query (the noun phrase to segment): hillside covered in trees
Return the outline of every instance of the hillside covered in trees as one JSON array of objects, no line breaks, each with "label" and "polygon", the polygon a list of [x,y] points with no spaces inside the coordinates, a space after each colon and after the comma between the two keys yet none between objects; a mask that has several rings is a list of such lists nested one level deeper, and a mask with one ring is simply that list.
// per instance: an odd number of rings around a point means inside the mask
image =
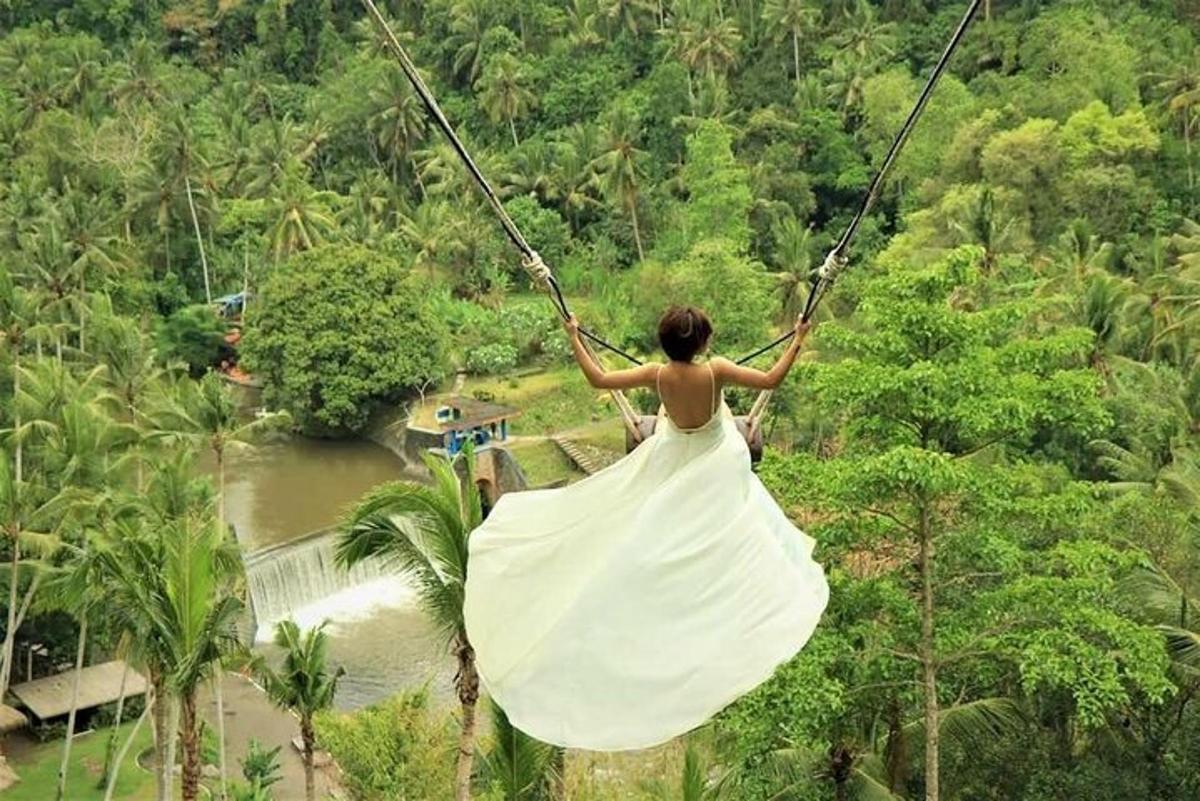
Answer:
[{"label": "hillside covered in trees", "polygon": [[[472,781],[480,799],[936,799],[1162,801],[1200,798],[1200,7],[1196,0],[993,0],[985,2],[855,243],[848,270],[820,309],[809,353],[771,402],[760,476],[792,517],[818,540],[833,599],[816,637],[797,658],[666,757],[667,778],[627,762],[610,769],[512,736],[484,736]],[[17,654],[45,642],[56,665],[123,653],[154,685],[158,764],[181,752],[184,797],[196,797],[201,755],[195,693],[233,651],[244,583],[224,515],[226,447],[284,427],[309,438],[359,437],[376,413],[424,399],[460,371],[502,387],[532,373],[548,377],[560,406],[532,409],[520,433],[545,434],[616,414],[569,369],[568,343],[454,152],[431,122],[358,0],[11,1],[0,3],[0,392],[1,697],[13,681]],[[581,321],[627,351],[655,359],[654,321],[669,302],[701,305],[716,321],[715,352],[738,357],[788,328],[803,305],[810,277],[848,222],[967,4],[962,0],[435,0],[378,3],[512,216],[558,277]],[[401,700],[351,719],[317,721],[354,797],[450,798],[453,736],[441,711]],[[216,373],[234,363],[261,382],[263,405],[281,414],[245,421]],[[213,302],[245,291],[246,309],[235,350]],[[397,737],[388,762],[365,747],[391,724]],[[214,481],[194,478],[197,453],[219,466]],[[198,606],[172,604],[185,583]]]}]

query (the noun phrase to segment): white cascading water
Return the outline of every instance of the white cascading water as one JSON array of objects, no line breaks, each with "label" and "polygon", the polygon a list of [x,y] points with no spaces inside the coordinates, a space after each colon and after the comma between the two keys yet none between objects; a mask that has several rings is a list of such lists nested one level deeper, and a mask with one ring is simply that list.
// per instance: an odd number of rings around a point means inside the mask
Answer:
[{"label": "white cascading water", "polygon": [[330,532],[247,557],[245,572],[257,628],[256,639],[263,641],[272,639],[275,624],[284,619],[293,619],[302,629],[317,625],[327,619],[337,623],[363,618],[380,608],[412,605],[414,594],[407,581],[377,560],[361,562],[348,571],[337,564],[334,555],[334,534]]}]

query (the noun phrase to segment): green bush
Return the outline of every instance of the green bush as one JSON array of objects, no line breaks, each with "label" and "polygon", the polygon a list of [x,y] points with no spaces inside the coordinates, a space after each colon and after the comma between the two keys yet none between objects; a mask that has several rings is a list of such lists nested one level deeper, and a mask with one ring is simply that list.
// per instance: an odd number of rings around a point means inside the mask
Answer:
[{"label": "green bush", "polygon": [[218,363],[223,349],[226,324],[211,307],[202,304],[184,307],[172,314],[159,328],[157,334],[158,350],[166,360],[187,363],[191,375],[197,376]]},{"label": "green bush", "polygon": [[501,342],[478,346],[469,352],[467,359],[467,367],[471,372],[479,374],[498,374],[510,371],[518,364],[518,351],[513,345]]},{"label": "green bush", "polygon": [[243,353],[247,367],[264,381],[264,399],[268,406],[287,410],[304,431],[317,434],[340,434],[361,430],[375,405],[399,401],[406,393],[444,373],[445,328],[420,280],[393,259],[358,245],[328,245],[293,256],[266,280],[259,302],[249,308]]},{"label": "green bush", "polygon": [[383,702],[349,714],[323,713],[317,717],[316,724],[319,740],[341,767],[343,780],[352,797],[360,799],[442,799],[451,797],[454,762],[451,757],[456,741],[452,718],[441,715],[430,709],[426,692],[403,693]]}]

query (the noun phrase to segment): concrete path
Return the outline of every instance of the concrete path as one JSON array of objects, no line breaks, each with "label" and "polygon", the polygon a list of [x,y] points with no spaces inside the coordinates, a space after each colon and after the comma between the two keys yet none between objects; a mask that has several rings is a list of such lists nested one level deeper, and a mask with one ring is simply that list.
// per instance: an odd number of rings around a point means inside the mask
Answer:
[{"label": "concrete path", "polygon": [[[226,726],[227,752],[227,769],[231,785],[242,780],[241,761],[247,753],[251,739],[255,739],[269,749],[280,745],[279,762],[283,779],[271,788],[277,801],[303,801],[305,788],[303,760],[291,741],[299,735],[299,721],[289,712],[277,709],[253,683],[237,674],[226,673],[222,687]],[[345,797],[334,773],[336,768],[317,769],[316,782],[318,799]],[[201,697],[202,708],[208,722],[215,728],[216,703],[207,689]],[[210,784],[215,788],[217,783],[214,779]]]}]

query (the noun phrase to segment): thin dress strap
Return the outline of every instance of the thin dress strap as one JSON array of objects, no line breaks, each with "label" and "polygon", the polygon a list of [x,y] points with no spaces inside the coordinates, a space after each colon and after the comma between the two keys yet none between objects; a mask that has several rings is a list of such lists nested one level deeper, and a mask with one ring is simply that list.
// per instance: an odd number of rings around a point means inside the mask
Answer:
[{"label": "thin dress strap", "polygon": [[714,372],[711,361],[706,362],[710,376],[711,388],[710,417],[716,415],[718,409],[717,390]]}]

